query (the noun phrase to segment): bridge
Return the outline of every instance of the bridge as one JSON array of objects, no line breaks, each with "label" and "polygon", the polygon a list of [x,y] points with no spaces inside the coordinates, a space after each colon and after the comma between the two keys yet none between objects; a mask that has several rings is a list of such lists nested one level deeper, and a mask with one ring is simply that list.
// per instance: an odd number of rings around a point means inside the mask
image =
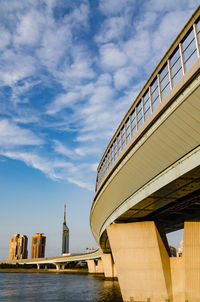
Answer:
[{"label": "bridge", "polygon": [[[104,272],[105,276],[111,278],[117,276],[124,301],[151,302],[195,302],[200,301],[200,157],[200,6],[199,6],[157,66],[121,122],[104,153],[97,169],[97,178],[95,194],[90,214],[90,223],[93,234],[99,246],[99,250],[92,253],[49,258],[18,260],[14,262],[40,265],[54,263],[59,270],[66,262],[77,261],[87,261],[90,273]],[[166,234],[184,227],[183,256],[179,258],[171,257]]]},{"label": "bridge", "polygon": [[[124,301],[175,302],[181,302],[200,301],[200,164],[200,6],[194,13],[155,69],[123,119],[107,147],[97,169],[97,175],[96,190],[90,214],[90,225],[95,238],[105,255],[110,255],[110,260],[116,271]],[[184,228],[183,258],[171,258],[166,233]]]},{"label": "bridge", "polygon": [[[43,266],[45,265],[52,264],[56,267],[57,270],[61,270],[64,269],[64,268],[67,263],[76,262],[87,261],[88,265],[89,272],[92,273],[103,273],[103,267],[102,269],[101,258],[102,252],[101,250],[97,250],[88,253],[76,254],[72,255],[70,254],[54,257],[43,258],[21,259],[9,261],[1,261],[0,264],[11,264],[15,265],[18,264],[25,265],[23,264],[30,265],[37,265],[38,270],[39,269]],[[99,259],[99,267],[96,269],[97,264]],[[95,267],[93,260],[97,260],[96,261]]]}]

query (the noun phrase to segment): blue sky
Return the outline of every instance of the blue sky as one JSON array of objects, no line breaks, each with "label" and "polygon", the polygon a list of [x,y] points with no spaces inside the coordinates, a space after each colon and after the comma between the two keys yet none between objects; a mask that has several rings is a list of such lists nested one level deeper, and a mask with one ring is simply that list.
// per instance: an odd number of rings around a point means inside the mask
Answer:
[{"label": "blue sky", "polygon": [[[61,251],[61,237],[64,203],[67,202],[67,218],[70,231],[70,252],[81,252],[96,245],[89,227],[89,214],[94,194],[97,165],[108,143],[126,112],[155,67],[198,5],[199,0],[150,0],[146,1],[128,0],[73,0],[44,0],[0,0],[0,157],[0,259],[6,259],[8,255],[9,240],[15,233],[26,234],[30,238],[36,232],[44,232],[47,237],[46,256],[60,255]],[[171,242],[176,245],[179,239],[174,235]]]}]

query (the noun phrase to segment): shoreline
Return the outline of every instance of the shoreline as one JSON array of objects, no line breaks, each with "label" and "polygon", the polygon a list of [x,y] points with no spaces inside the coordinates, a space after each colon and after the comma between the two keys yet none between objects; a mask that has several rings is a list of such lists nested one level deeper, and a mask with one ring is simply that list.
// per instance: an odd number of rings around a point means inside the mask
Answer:
[{"label": "shoreline", "polygon": [[0,268],[0,273],[45,273],[68,274],[89,274],[88,269],[66,269],[62,270],[50,269],[32,269],[14,268]]}]

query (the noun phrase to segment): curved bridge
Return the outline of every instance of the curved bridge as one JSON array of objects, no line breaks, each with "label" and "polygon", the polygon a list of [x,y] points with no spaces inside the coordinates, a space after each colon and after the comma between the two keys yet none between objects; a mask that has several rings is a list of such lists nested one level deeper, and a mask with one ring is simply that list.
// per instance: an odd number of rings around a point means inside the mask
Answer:
[{"label": "curved bridge", "polygon": [[72,255],[70,254],[65,256],[61,256],[44,258],[39,258],[25,259],[9,261],[5,262],[5,261],[2,263],[7,263],[12,264],[10,263],[29,264],[55,264],[72,262],[79,261],[85,261],[89,260],[96,259],[100,258],[102,253],[100,250],[96,250],[96,251],[90,253],[76,254]]},{"label": "curved bridge", "polygon": [[89,272],[94,273],[98,272],[103,273],[103,268],[101,268],[101,271],[97,271],[94,269],[92,270],[90,262],[91,262],[91,260],[93,265],[93,260],[97,260],[97,263],[101,261],[100,259],[102,255],[102,251],[98,249],[98,250],[88,253],[76,254],[72,255],[70,254],[62,256],[43,258],[22,259],[17,260],[7,261],[1,261],[0,264],[14,264],[12,265],[19,264],[27,264],[31,265],[36,264],[38,268],[38,269],[43,265],[53,264],[56,266],[57,270],[64,268],[66,264],[72,262],[87,261],[88,265]]},{"label": "curved bridge", "polygon": [[[90,214],[90,223],[93,234],[104,253],[111,253],[114,260],[124,301],[198,301],[193,297],[200,296],[200,290],[194,278],[200,279],[200,274],[191,275],[186,267],[200,268],[195,259],[191,261],[186,255],[194,256],[198,249],[195,241],[200,242],[200,223],[196,221],[200,218],[200,16],[200,6],[196,11],[185,26],[154,71],[123,119],[105,151],[97,169],[97,179],[95,195]],[[174,262],[169,259],[169,249],[165,234],[184,227],[185,222],[184,247],[184,264],[180,262]],[[182,276],[178,282],[183,287],[177,289],[175,272],[177,268]],[[151,263],[155,256],[157,261],[154,268]]]},{"label": "curved bridge", "polygon": [[90,215],[91,228],[96,239],[104,250],[104,243],[102,237],[107,225],[112,223],[129,222],[142,220],[156,219],[163,222],[167,231],[172,231],[183,227],[183,223],[187,215],[183,211],[190,205],[194,205],[190,210],[195,209],[195,205],[199,196],[200,182],[199,152],[200,136],[200,57],[199,53],[200,27],[200,20],[195,21],[195,15],[188,23],[172,45],[153,73],[127,113],[110,142],[100,162],[98,169],[96,192]]}]

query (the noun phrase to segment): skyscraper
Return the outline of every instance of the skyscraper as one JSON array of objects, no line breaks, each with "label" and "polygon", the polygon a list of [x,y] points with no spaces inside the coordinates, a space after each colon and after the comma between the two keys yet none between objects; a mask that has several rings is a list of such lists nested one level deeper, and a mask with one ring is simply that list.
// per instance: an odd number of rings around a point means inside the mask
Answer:
[{"label": "skyscraper", "polygon": [[69,229],[66,224],[66,203],[64,206],[64,220],[63,225],[62,240],[62,254],[68,254],[69,252]]},{"label": "skyscraper", "polygon": [[45,251],[46,237],[42,234],[44,233],[34,233],[36,234],[32,237],[31,246],[31,258],[43,258],[45,255]]},{"label": "skyscraper", "polygon": [[28,239],[26,235],[14,234],[14,235],[10,240],[9,255],[8,260],[26,259],[27,259],[28,255],[27,247],[28,241]]}]

